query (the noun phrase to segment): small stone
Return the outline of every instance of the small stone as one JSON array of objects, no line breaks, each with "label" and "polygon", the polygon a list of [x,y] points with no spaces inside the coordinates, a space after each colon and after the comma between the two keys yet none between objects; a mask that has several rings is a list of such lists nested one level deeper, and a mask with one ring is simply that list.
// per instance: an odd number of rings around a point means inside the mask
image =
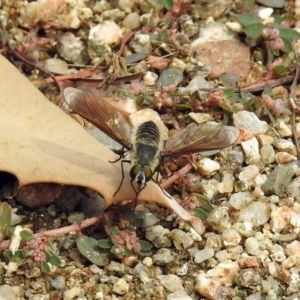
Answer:
[{"label": "small stone", "polygon": [[188,114],[189,117],[198,124],[200,124],[213,120],[212,116],[210,115],[212,114],[202,113],[196,113],[192,112]]},{"label": "small stone", "polygon": [[275,128],[277,132],[280,136],[280,137],[284,138],[285,137],[290,137],[292,136],[292,132],[290,128],[291,127],[289,127],[282,121],[281,121],[277,124],[276,124]]},{"label": "small stone", "polygon": [[171,68],[177,68],[183,71],[184,71],[186,67],[186,63],[182,60],[175,57],[173,57],[171,62],[169,66]]},{"label": "small stone", "polygon": [[246,239],[245,244],[245,248],[248,254],[257,256],[260,252],[260,248],[259,243],[257,239],[253,237],[250,237]]},{"label": "small stone", "polygon": [[181,280],[178,276],[173,274],[168,274],[170,275],[158,275],[157,277],[160,281],[163,286],[170,291],[173,292],[179,291],[184,289],[182,285]]},{"label": "small stone", "polygon": [[153,51],[152,50],[151,38],[149,35],[145,34],[136,34],[134,38],[131,42],[130,44],[134,51],[140,53],[144,53],[148,54]]},{"label": "small stone", "polygon": [[220,164],[211,159],[207,157],[204,157],[197,163],[198,171],[200,171],[202,175],[208,176],[213,174],[216,171],[220,169]]},{"label": "small stone", "polygon": [[121,29],[114,21],[110,20],[105,20],[102,24],[98,25],[95,26],[90,29],[89,36],[89,40],[98,41],[108,45],[115,45],[119,43],[121,39],[123,34]]},{"label": "small stone", "polygon": [[71,300],[75,299],[75,298],[80,296],[82,293],[82,289],[78,287],[72,287],[74,288],[69,289],[65,291],[64,290],[63,299],[66,300]]},{"label": "small stone", "polygon": [[215,255],[216,258],[221,262],[228,260],[229,258],[227,250],[220,250],[222,251],[218,251]]},{"label": "small stone", "polygon": [[52,287],[53,287],[58,290],[60,289],[64,289],[65,287],[65,278],[62,276],[58,276],[54,278],[51,282]]},{"label": "small stone", "polygon": [[145,266],[149,267],[152,266],[153,262],[152,258],[150,257],[145,257],[142,262]]},{"label": "small stone", "polygon": [[186,292],[183,290],[179,290],[181,291],[177,291],[168,295],[166,299],[167,300],[194,300],[189,296],[188,296]]},{"label": "small stone", "polygon": [[240,210],[248,206],[254,199],[251,193],[247,191],[243,192],[241,192],[235,193],[230,196],[230,198],[229,202],[231,206],[238,210]]},{"label": "small stone", "polygon": [[143,79],[143,81],[145,86],[154,86],[156,83],[158,79],[158,75],[155,73],[148,71],[144,74]]},{"label": "small stone", "polygon": [[217,299],[220,293],[221,284],[216,280],[212,279],[211,279],[204,273],[200,273],[196,278],[196,285],[195,287],[198,293],[203,296],[208,298],[209,299]]},{"label": "small stone", "polygon": [[222,232],[226,229],[231,227],[231,219],[228,213],[228,209],[225,207],[217,207],[212,211],[206,220],[206,223],[210,226],[215,230]]},{"label": "small stone", "polygon": [[218,186],[218,192],[223,194],[224,193],[232,193],[234,184],[234,178],[232,174],[230,173],[224,173],[223,176],[222,180]]},{"label": "small stone", "polygon": [[140,25],[140,17],[138,13],[134,12],[135,13],[131,13],[127,15],[126,15],[122,22],[122,25],[130,29],[134,29],[139,27]]},{"label": "small stone", "polygon": [[[226,73],[232,73],[237,74],[242,77],[248,73],[250,69],[250,52],[249,47],[247,47],[243,44],[236,41],[230,40],[222,40],[199,43],[199,39],[193,42],[192,49],[197,53],[196,58],[202,62],[210,68],[211,72],[208,76],[211,80],[219,78],[221,74]],[[222,50],[226,49],[226,51]]]},{"label": "small stone", "polygon": [[60,59],[54,58],[49,59],[45,60],[45,63],[44,68],[51,72],[62,75],[67,74],[68,70],[68,64],[64,61]]},{"label": "small stone", "polygon": [[158,226],[153,226],[146,228],[146,233],[145,235],[147,240],[152,242],[157,248],[170,247],[171,245],[170,231],[168,229],[164,228],[160,225],[156,225]]},{"label": "small stone", "polygon": [[299,164],[299,161],[295,161],[285,164],[281,164],[275,167],[275,168],[268,177],[266,181],[261,187],[264,192],[266,196],[272,195],[276,195],[280,197],[282,197],[286,191],[286,187],[290,182],[295,172],[295,171]]},{"label": "small stone", "polygon": [[244,110],[233,114],[233,118],[235,127],[239,128],[243,128],[249,130],[254,134],[256,135],[265,133],[268,127],[267,123],[264,121],[259,120],[257,116],[252,112],[251,112]]},{"label": "small stone", "polygon": [[258,163],[261,159],[261,157],[259,151],[258,142],[256,138],[254,137],[246,141],[242,142],[241,141],[241,145],[245,154],[245,159],[248,164],[253,164]]},{"label": "small stone", "polygon": [[250,165],[244,168],[243,168],[239,175],[239,180],[246,182],[251,185],[254,181],[254,180],[259,173],[259,168],[255,165]]},{"label": "small stone", "polygon": [[135,0],[118,0],[117,4],[120,9],[122,9],[122,10],[127,12],[130,8],[130,10],[134,7],[135,3]]},{"label": "small stone", "polygon": [[116,22],[117,23],[123,20],[125,16],[125,13],[119,9],[118,8],[114,8],[114,9],[107,10],[102,12],[101,17],[105,20],[112,20]]},{"label": "small stone", "polygon": [[275,139],[273,144],[278,150],[282,152],[286,152],[292,155],[296,156],[297,154],[296,148],[292,141],[279,138]]},{"label": "small stone", "polygon": [[268,144],[267,145],[263,145],[260,150],[261,158],[262,161],[265,166],[267,166],[275,161],[276,158],[275,151],[272,145]]},{"label": "small stone", "polygon": [[[241,270],[238,275],[237,278],[238,284],[243,287],[247,287],[249,288],[253,286],[256,286],[261,283],[261,279],[262,279],[257,270],[247,269],[245,270]],[[251,300],[255,300],[262,299],[261,297],[259,298],[255,297],[254,299],[252,296]],[[250,300],[248,296],[246,299],[249,300]]]},{"label": "small stone", "polygon": [[269,219],[270,215],[270,208],[269,204],[259,201],[255,201],[257,202],[253,202],[248,206],[244,208],[240,211],[239,220],[239,221],[244,222],[248,222],[252,224],[255,227],[265,224]]},{"label": "small stone", "polygon": [[181,230],[177,229],[176,229],[171,232],[171,237],[176,249],[181,250],[187,249],[189,247],[193,244],[193,239],[185,232]]},{"label": "small stone", "polygon": [[75,64],[86,64],[88,63],[88,59],[86,51],[84,44],[80,39],[81,38],[76,37],[71,33],[68,32],[59,38],[57,43],[58,51],[61,57],[65,59],[66,61],[71,62]]},{"label": "small stone", "polygon": [[235,277],[238,273],[240,269],[238,263],[234,261],[229,260],[224,262],[220,263],[214,268],[207,271],[207,275],[211,278],[216,278],[218,282],[222,285],[228,286],[232,284]]},{"label": "small stone", "polygon": [[225,23],[227,27],[231,30],[239,33],[243,32],[243,28],[241,24],[237,22],[227,22]]},{"label": "small stone", "polygon": [[274,137],[267,135],[263,134],[259,134],[257,137],[257,139],[260,145],[262,146],[267,145],[271,145],[274,141]]},{"label": "small stone", "polygon": [[286,152],[278,152],[277,154],[276,152],[275,159],[276,157],[276,162],[279,164],[284,164],[292,161],[297,160],[297,157]]},{"label": "small stone", "polygon": [[270,255],[271,259],[273,260],[271,261],[280,262],[280,263],[283,262],[286,258],[286,256],[285,256],[283,251],[278,251]]},{"label": "small stone", "polygon": [[126,281],[125,279],[121,278],[114,284],[113,288],[113,292],[119,294],[117,295],[122,295],[126,294],[129,290],[129,285]]},{"label": "small stone", "polygon": [[201,263],[206,260],[213,257],[214,255],[214,250],[210,248],[204,248],[204,249],[197,251],[194,258],[195,263]]},{"label": "small stone", "polygon": [[230,229],[226,229],[222,234],[221,236],[224,244],[226,248],[233,247],[239,245],[240,241],[241,241],[241,237],[237,231],[235,229],[231,228]]},{"label": "small stone", "polygon": [[[5,284],[4,285],[0,285],[0,299],[3,300],[12,300],[21,299],[21,287],[19,286],[12,286]],[[4,296],[5,294],[5,298]]]},{"label": "small stone", "polygon": [[287,256],[295,256],[299,257],[300,253],[300,242],[296,240],[292,242],[286,246],[285,252]]},{"label": "small stone", "polygon": [[300,177],[298,177],[296,178],[289,183],[287,187],[287,194],[291,197],[296,197],[300,196]]},{"label": "small stone", "polygon": [[222,241],[220,235],[210,232],[206,233],[204,234],[206,235],[204,235],[206,239],[205,248],[212,249],[214,250],[214,252],[220,251],[222,247]]},{"label": "small stone", "polygon": [[153,261],[155,264],[162,265],[166,265],[171,263],[175,261],[178,257],[178,255],[166,248],[162,248],[158,250],[154,256],[153,254]]}]

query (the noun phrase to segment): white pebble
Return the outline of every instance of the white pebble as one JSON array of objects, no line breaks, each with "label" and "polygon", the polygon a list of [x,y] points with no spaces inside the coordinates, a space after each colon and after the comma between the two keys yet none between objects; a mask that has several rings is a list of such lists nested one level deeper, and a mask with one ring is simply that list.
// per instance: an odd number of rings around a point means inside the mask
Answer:
[{"label": "white pebble", "polygon": [[216,171],[220,169],[220,165],[219,163],[212,160],[209,158],[205,157],[201,159],[197,165],[198,165],[198,170],[202,173],[200,174],[208,176],[212,174]]},{"label": "white pebble", "polygon": [[266,132],[268,126],[266,122],[264,121],[259,120],[257,116],[252,112],[244,111],[240,111],[240,112],[233,114],[233,118],[235,127],[239,128],[243,128],[249,130],[253,132],[253,134],[258,134],[265,133],[265,130]]},{"label": "white pebble", "polygon": [[251,193],[247,191],[243,192],[240,192],[232,194],[229,201],[230,205],[236,209],[239,210],[246,207],[253,201],[253,197]]},{"label": "white pebble", "polygon": [[195,255],[194,259],[196,263],[201,263],[206,260],[213,257],[214,255],[214,250],[211,248],[204,248],[204,249],[197,251]]},{"label": "white pebble", "polygon": [[248,164],[254,164],[260,161],[261,159],[261,157],[259,151],[259,145],[257,139],[254,137],[252,137],[252,138],[248,140],[241,143],[241,145],[245,154],[245,159]]},{"label": "white pebble", "polygon": [[245,244],[245,248],[248,254],[253,255],[257,255],[261,252],[260,251],[259,243],[256,238],[252,237],[250,237],[246,239]]}]

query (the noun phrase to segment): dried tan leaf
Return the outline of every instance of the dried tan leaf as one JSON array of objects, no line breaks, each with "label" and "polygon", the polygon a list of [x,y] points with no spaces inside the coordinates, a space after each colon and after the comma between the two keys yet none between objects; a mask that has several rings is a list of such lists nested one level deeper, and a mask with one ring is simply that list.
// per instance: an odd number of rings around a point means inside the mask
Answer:
[{"label": "dried tan leaf", "polygon": [[[46,99],[19,71],[4,58],[0,55],[0,141],[1,145],[0,158],[0,170],[11,173],[19,179],[19,187],[30,184],[50,182],[68,185],[76,185],[90,188],[98,192],[104,197],[107,207],[116,202],[135,199],[135,194],[130,184],[129,171],[129,166],[125,166],[125,180],[120,190],[114,198],[113,195],[121,182],[121,171],[120,162],[112,164],[108,162],[116,160],[118,156],[89,135],[81,126],[59,108]],[[172,198],[168,198],[155,183],[150,182],[144,190],[139,194],[138,201],[145,201],[154,202],[170,208],[185,221],[190,222],[199,233],[203,233],[204,227],[199,219],[190,215]]]}]

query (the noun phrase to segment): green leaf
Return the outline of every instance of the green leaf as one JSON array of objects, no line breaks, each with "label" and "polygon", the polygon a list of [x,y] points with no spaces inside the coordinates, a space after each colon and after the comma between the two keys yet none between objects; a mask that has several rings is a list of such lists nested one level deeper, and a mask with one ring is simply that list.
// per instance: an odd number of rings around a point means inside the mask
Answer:
[{"label": "green leaf", "polygon": [[282,50],[286,53],[291,53],[293,50],[292,46],[291,41],[283,37],[281,37],[282,42],[283,40],[284,46],[284,50]]},{"label": "green leaf", "polygon": [[104,249],[110,249],[112,248],[114,244],[110,241],[112,240],[107,239],[103,239],[98,241],[98,246]]},{"label": "green leaf", "polygon": [[176,85],[180,83],[183,79],[183,72],[181,69],[177,68],[168,68],[161,73],[158,81],[157,84],[158,87],[162,87],[169,86],[174,84]]},{"label": "green leaf", "polygon": [[279,28],[279,33],[280,37],[290,40],[296,40],[300,39],[300,33],[298,32],[293,29],[285,28]]},{"label": "green leaf", "polygon": [[172,7],[174,3],[174,1],[172,0],[163,0],[164,7],[168,10],[170,10]]},{"label": "green leaf", "polygon": [[24,230],[20,232],[20,236],[26,241],[28,241],[32,239],[34,239],[34,235],[30,232],[28,230]]},{"label": "green leaf", "polygon": [[288,70],[284,65],[281,65],[277,66],[273,68],[272,67],[272,71],[278,78],[282,78],[288,75]]},{"label": "green leaf", "polygon": [[201,209],[202,208],[208,212],[210,212],[214,209],[213,208],[209,200],[206,196],[196,193],[193,193],[194,197],[195,195],[197,199],[201,205]]},{"label": "green leaf", "polygon": [[152,249],[154,247],[148,242],[143,240],[139,240],[138,242],[141,246],[141,251],[148,251]]},{"label": "green leaf", "polygon": [[2,231],[3,238],[7,237],[10,233],[11,229],[11,217],[12,213],[11,206],[5,202],[1,202],[0,205],[0,227]]},{"label": "green leaf", "polygon": [[246,26],[251,25],[249,24],[260,23],[260,18],[256,15],[248,13],[244,13],[242,14],[241,14],[237,16],[238,20],[239,21],[241,25]]},{"label": "green leaf", "polygon": [[245,34],[250,37],[256,39],[260,37],[262,30],[264,27],[264,25],[260,23],[253,23],[255,24],[251,24],[245,27],[244,30]]},{"label": "green leaf", "polygon": [[110,228],[111,234],[113,235],[117,235],[119,233],[119,229],[115,226],[114,226]]},{"label": "green leaf", "polygon": [[193,210],[193,211],[195,215],[196,216],[203,221],[205,221],[209,215],[210,213],[203,209],[204,208],[198,207]]},{"label": "green leaf", "polygon": [[47,261],[53,265],[54,266],[59,266],[61,265],[61,261],[59,257],[54,253],[51,251],[45,251],[47,257]]},{"label": "green leaf", "polygon": [[98,246],[98,241],[92,238],[86,236],[82,236],[81,238],[77,240],[77,245],[78,249],[82,255],[86,257],[88,260],[97,265],[102,266],[107,265],[108,263],[108,257],[107,259],[108,254],[102,249]]},{"label": "green leaf", "polygon": [[48,264],[46,262],[42,261],[41,265],[42,271],[46,273],[50,273],[50,268]]},{"label": "green leaf", "polygon": [[232,102],[239,102],[241,99],[239,93],[237,93],[232,89],[226,89],[223,94],[224,98],[225,98],[231,101]]}]

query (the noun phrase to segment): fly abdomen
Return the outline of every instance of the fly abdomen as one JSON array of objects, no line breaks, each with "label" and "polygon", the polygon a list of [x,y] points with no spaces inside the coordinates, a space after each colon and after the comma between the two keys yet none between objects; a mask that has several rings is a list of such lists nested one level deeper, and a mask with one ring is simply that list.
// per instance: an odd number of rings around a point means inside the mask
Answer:
[{"label": "fly abdomen", "polygon": [[136,142],[139,143],[143,143],[149,145],[155,145],[157,148],[160,140],[160,134],[157,125],[152,121],[148,121],[143,123],[142,123],[137,130],[136,135]]},{"label": "fly abdomen", "polygon": [[156,164],[155,160],[159,150],[160,137],[160,133],[156,124],[152,121],[148,121],[141,124],[137,130],[135,139],[136,143],[135,148],[137,161],[139,164],[148,165]]}]

